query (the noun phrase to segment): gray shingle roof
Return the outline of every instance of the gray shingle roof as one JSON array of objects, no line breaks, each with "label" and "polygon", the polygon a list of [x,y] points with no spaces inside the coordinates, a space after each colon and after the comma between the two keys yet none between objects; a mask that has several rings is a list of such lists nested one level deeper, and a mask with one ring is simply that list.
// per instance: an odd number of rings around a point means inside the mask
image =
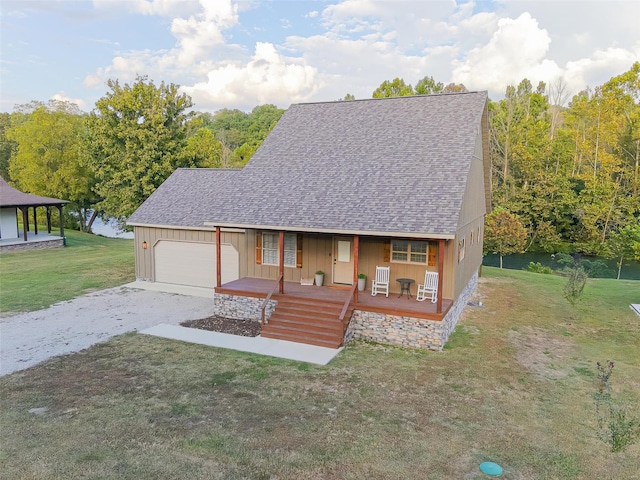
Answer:
[{"label": "gray shingle roof", "polygon": [[70,202],[66,200],[54,199],[54,198],[38,196],[22,192],[12,187],[0,176],[0,207],[53,206],[62,205]]},{"label": "gray shingle roof", "polygon": [[178,171],[150,197],[130,219],[130,223],[162,224],[202,226],[204,221],[219,225],[253,226],[334,232],[371,232],[393,234],[407,233],[447,236],[455,234],[471,162],[487,99],[486,92],[291,105],[244,169],[236,172],[208,170]]}]

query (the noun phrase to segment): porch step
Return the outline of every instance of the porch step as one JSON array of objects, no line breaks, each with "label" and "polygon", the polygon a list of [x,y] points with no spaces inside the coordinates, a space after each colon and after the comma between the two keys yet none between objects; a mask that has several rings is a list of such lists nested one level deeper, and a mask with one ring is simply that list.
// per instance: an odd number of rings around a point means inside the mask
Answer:
[{"label": "porch step", "polygon": [[339,348],[343,343],[344,333],[354,308],[349,308],[345,317],[345,321],[341,322],[339,318],[343,305],[339,302],[298,297],[293,296],[279,295],[277,299],[278,303],[267,324],[262,327],[261,337],[272,338],[333,348]]}]

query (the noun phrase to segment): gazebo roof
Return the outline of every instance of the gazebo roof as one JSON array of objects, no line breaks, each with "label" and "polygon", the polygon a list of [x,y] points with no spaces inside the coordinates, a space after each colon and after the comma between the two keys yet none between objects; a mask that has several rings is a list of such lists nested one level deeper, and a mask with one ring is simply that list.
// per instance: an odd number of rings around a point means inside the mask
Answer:
[{"label": "gazebo roof", "polygon": [[14,207],[59,206],[70,202],[70,201],[34,195],[22,192],[12,187],[0,176],[0,207]]}]

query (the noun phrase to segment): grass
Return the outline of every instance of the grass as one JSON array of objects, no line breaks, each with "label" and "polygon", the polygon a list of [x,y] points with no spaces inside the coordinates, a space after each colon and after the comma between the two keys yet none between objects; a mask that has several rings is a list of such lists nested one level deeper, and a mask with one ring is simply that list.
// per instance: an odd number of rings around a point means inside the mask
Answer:
[{"label": "grass", "polygon": [[[492,460],[503,466],[505,479],[559,479],[638,478],[640,444],[614,455],[597,437],[593,394],[596,388],[595,363],[610,358],[617,363],[612,379],[613,393],[632,406],[640,403],[640,322],[627,305],[638,300],[639,282],[590,280],[583,298],[574,311],[562,296],[562,277],[485,268],[476,300],[482,300],[485,308],[469,308],[444,352],[438,353],[352,341],[330,365],[324,367],[130,334],[0,379],[0,470],[6,478],[67,478],[374,479],[480,479],[479,463]],[[36,407],[49,407],[43,415],[28,413]]]},{"label": "grass", "polygon": [[10,313],[38,310],[60,301],[67,300],[92,291],[120,285],[134,280],[134,261],[133,240],[109,238],[74,231],[66,230],[67,246],[63,248],[24,251],[12,253],[4,253],[0,255],[0,313],[5,315]]}]

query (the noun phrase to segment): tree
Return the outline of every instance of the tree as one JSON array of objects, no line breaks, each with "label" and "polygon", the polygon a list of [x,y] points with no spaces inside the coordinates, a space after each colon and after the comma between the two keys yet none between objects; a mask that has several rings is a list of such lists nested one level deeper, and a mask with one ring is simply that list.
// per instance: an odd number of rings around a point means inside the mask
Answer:
[{"label": "tree", "polygon": [[[69,200],[73,202],[67,207],[77,219],[81,231],[89,231],[98,211],[93,207],[100,199],[94,192],[95,180],[86,150],[84,117],[76,104],[53,100],[45,104],[36,101],[19,107],[24,114],[22,121],[7,131],[7,138],[16,143],[17,147],[13,152],[9,169],[10,176],[22,190],[33,194]],[[88,219],[91,209],[94,214]]]},{"label": "tree", "polygon": [[405,96],[409,96],[414,95],[413,86],[405,84],[404,80],[400,78],[396,78],[392,81],[385,81],[373,92],[372,97],[375,98],[383,98]]},{"label": "tree", "polygon": [[194,134],[187,139],[185,147],[181,154],[181,162],[183,166],[191,167],[210,168],[218,168],[222,166],[222,143],[216,139],[212,131],[209,128],[203,127],[197,130]]},{"label": "tree", "polygon": [[185,112],[192,107],[191,97],[178,92],[179,85],[161,83],[158,87],[146,77],[138,76],[134,84],[121,86],[118,80],[109,80],[107,84],[110,91],[97,101],[89,121],[90,144],[98,182],[95,190],[105,198],[100,205],[107,215],[121,219],[130,215],[176,168],[189,165],[183,153],[186,143],[188,120],[193,115]]},{"label": "tree", "polygon": [[580,299],[583,293],[588,275],[582,266],[575,266],[574,268],[570,268],[569,271],[567,282],[563,288],[563,294],[572,306],[575,306]]},{"label": "tree", "polygon": [[640,225],[627,225],[616,232],[614,232],[610,235],[608,245],[608,258],[616,258],[618,267],[617,278],[619,280],[623,263],[625,259],[629,260],[631,259],[640,260]]},{"label": "tree", "polygon": [[347,93],[344,97],[339,99],[339,101],[349,101],[356,100],[355,96],[350,93]]},{"label": "tree", "polygon": [[0,113],[0,176],[6,180],[10,180],[9,169],[10,160],[17,147],[17,143],[14,141],[7,138],[7,132],[12,126],[12,115],[8,113]]},{"label": "tree", "polygon": [[523,225],[517,217],[503,208],[497,208],[485,217],[485,228],[484,253],[492,252],[499,255],[500,261],[500,269],[503,265],[503,255],[522,253],[526,244],[527,232]]},{"label": "tree", "polygon": [[426,76],[417,82],[415,89],[415,95],[421,95],[442,93],[444,89],[444,84],[440,82],[436,82],[433,78],[434,77]]}]

